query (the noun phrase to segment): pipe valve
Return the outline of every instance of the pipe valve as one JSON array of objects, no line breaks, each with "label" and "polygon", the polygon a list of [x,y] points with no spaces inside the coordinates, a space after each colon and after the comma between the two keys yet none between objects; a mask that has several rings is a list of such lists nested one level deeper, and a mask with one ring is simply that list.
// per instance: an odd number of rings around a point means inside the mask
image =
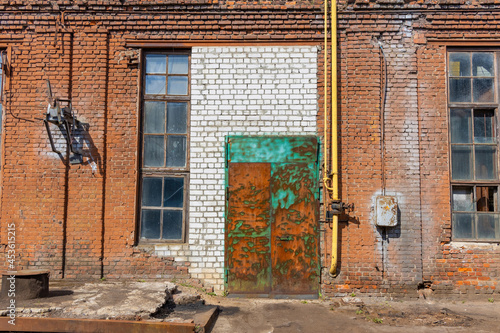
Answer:
[{"label": "pipe valve", "polygon": [[354,210],[354,205],[353,203],[349,204],[343,202],[339,200],[336,200],[331,203],[331,210],[329,213],[332,215],[340,215],[345,213],[346,211],[349,212]]}]

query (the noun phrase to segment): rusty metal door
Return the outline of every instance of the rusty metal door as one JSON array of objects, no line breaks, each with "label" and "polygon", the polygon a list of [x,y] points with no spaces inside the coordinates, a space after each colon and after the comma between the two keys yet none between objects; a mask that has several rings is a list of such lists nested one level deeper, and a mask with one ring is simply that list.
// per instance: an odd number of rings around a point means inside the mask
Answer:
[{"label": "rusty metal door", "polygon": [[249,295],[267,297],[317,297],[319,288],[318,221],[318,142],[316,137],[305,136],[295,137],[228,137],[227,142],[227,192],[225,253],[226,285],[228,292],[232,295]]}]

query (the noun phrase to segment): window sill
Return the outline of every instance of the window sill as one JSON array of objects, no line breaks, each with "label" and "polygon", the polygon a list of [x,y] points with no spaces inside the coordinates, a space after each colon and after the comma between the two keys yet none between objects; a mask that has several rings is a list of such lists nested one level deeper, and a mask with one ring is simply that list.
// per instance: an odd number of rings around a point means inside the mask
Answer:
[{"label": "window sill", "polygon": [[482,250],[487,249],[496,250],[500,249],[500,241],[481,242],[475,241],[453,241],[448,244],[452,247],[450,248],[458,249],[462,248],[473,249],[480,249]]}]

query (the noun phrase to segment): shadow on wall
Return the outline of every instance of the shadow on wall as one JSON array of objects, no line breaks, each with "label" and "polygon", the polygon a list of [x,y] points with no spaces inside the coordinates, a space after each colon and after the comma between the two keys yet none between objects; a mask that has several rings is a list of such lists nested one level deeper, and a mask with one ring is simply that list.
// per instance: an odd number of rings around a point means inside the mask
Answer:
[{"label": "shadow on wall", "polygon": [[348,234],[349,223],[354,224],[359,227],[360,221],[358,217],[343,214],[339,216],[338,233],[337,259],[337,274],[340,274],[342,271],[342,240],[344,237],[344,233]]},{"label": "shadow on wall", "polygon": [[389,243],[391,238],[400,238],[401,236],[401,212],[399,206],[397,206],[397,222],[396,226],[389,227],[385,227],[377,226],[377,230],[383,241]]},{"label": "shadow on wall", "polygon": [[[89,132],[91,126],[87,123],[77,122],[74,124],[70,124],[68,132],[64,125],[49,124],[51,128],[58,128],[58,130],[51,130],[52,140],[54,144],[53,152],[57,153],[62,162],[66,165],[74,164],[89,165],[92,169],[92,173],[99,172],[100,175],[103,175],[103,168],[100,154]],[[66,152],[63,155],[62,151]]]}]

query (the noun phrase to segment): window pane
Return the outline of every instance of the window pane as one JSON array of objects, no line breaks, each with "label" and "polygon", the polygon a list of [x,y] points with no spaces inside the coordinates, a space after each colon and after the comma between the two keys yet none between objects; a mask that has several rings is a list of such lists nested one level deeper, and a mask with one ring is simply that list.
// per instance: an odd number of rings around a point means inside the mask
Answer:
[{"label": "window pane", "polygon": [[475,165],[476,179],[481,180],[487,180],[496,179],[496,147],[492,146],[475,146]]},{"label": "window pane", "polygon": [[497,221],[498,219],[498,214],[491,214],[487,213],[485,214],[478,214],[477,219],[477,237],[480,239],[494,239],[496,235],[496,228],[498,225]]},{"label": "window pane", "polygon": [[165,102],[145,102],[145,112],[144,133],[165,133]]},{"label": "window pane", "polygon": [[147,75],[146,78],[146,94],[150,94],[154,95],[161,94],[165,94],[165,90],[166,80],[165,76],[155,76]]},{"label": "window pane", "polygon": [[451,143],[472,143],[471,138],[471,109],[450,109],[451,134]]},{"label": "window pane", "polygon": [[457,180],[472,180],[472,152],[470,146],[452,146],[452,179]]},{"label": "window pane", "polygon": [[470,76],[470,53],[460,53],[450,53],[449,62],[449,76]]},{"label": "window pane", "polygon": [[452,200],[453,198],[453,211],[474,211],[474,207],[472,191],[472,187],[453,187]]},{"label": "window pane", "polygon": [[473,238],[473,230],[472,230],[474,214],[464,213],[453,213],[453,238]]},{"label": "window pane", "polygon": [[182,239],[182,211],[178,211],[164,210],[163,213],[163,239]]},{"label": "window pane", "polygon": [[153,136],[149,135],[144,137],[144,166],[149,166],[153,167],[158,166],[164,166],[164,136]]},{"label": "window pane", "polygon": [[470,79],[450,79],[450,102],[471,102],[471,86]]},{"label": "window pane", "polygon": [[167,133],[182,134],[187,133],[187,103],[167,103]]},{"label": "window pane", "polygon": [[168,70],[169,74],[188,74],[188,56],[186,55],[172,55],[168,57]]},{"label": "window pane", "polygon": [[494,70],[493,68],[494,58],[492,53],[486,53],[482,52],[480,53],[473,53],[472,56],[473,72],[473,76],[494,76]]},{"label": "window pane", "polygon": [[146,73],[149,74],[166,74],[166,55],[156,54],[149,54],[147,55],[146,56]]},{"label": "window pane", "polygon": [[165,182],[164,192],[164,196],[163,207],[183,207],[183,196],[184,182],[184,178],[177,177],[175,178],[164,178]]},{"label": "window pane", "polygon": [[142,206],[156,206],[161,207],[162,200],[162,178],[153,177],[143,178],[142,191]]},{"label": "window pane", "polygon": [[167,94],[170,95],[187,95],[188,93],[188,77],[184,76],[169,76]]},{"label": "window pane", "polygon": [[167,140],[167,150],[166,163],[167,167],[181,167],[185,166],[186,162],[186,136],[169,136]]},{"label": "window pane", "polygon": [[473,94],[474,102],[493,102],[495,99],[493,88],[493,79],[473,79]]},{"label": "window pane", "polygon": [[156,239],[160,239],[160,226],[161,210],[157,210],[143,209],[141,216],[141,238]]},{"label": "window pane", "polygon": [[494,132],[494,110],[474,110],[474,143],[496,143]]}]

